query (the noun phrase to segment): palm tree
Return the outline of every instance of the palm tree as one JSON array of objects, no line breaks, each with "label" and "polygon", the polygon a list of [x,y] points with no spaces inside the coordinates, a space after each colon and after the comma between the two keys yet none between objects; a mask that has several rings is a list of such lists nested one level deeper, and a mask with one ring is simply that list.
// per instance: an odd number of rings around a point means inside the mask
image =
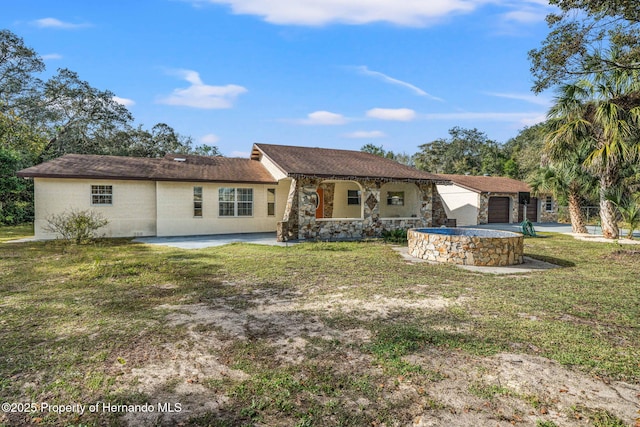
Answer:
[{"label": "palm tree", "polygon": [[629,191],[622,187],[618,187],[616,190],[606,196],[616,207],[623,221],[628,225],[629,229],[627,237],[633,240],[633,234],[640,224],[640,194]]},{"label": "palm tree", "polygon": [[582,203],[584,199],[583,194],[593,192],[595,185],[593,177],[587,174],[579,162],[563,162],[556,165],[551,165],[539,169],[538,171],[529,182],[532,189],[532,193],[537,196],[550,193],[556,200],[566,202],[568,206],[570,219],[573,233],[588,233],[586,226],[586,219],[584,213],[581,208]]},{"label": "palm tree", "polygon": [[[603,234],[606,238],[617,238],[619,234],[615,205],[606,197],[620,182],[620,173],[622,165],[634,159],[639,151],[638,128],[640,121],[640,75],[637,70],[621,70],[596,71],[591,79],[586,79],[562,86],[555,104],[549,112],[549,116],[555,124],[555,129],[548,137],[547,146],[552,158],[565,159],[581,147],[588,147],[589,152],[584,164],[590,172],[599,178],[600,217]],[[614,60],[618,53],[613,51],[611,56]]]}]

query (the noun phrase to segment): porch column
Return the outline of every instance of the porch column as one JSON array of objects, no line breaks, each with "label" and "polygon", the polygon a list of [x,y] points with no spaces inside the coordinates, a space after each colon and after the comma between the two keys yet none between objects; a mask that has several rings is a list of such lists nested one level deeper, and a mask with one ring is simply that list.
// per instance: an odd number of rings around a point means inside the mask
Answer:
[{"label": "porch column", "polygon": [[435,226],[433,219],[434,208],[435,198],[440,198],[434,183],[416,183],[420,191],[421,202],[420,211],[420,217],[423,221],[424,226],[428,227],[431,226]]},{"label": "porch column", "polygon": [[297,179],[292,179],[290,185],[286,206],[282,221],[278,222],[277,227],[277,241],[281,242],[293,239],[297,239],[299,226],[298,217],[298,205],[297,201],[298,193]]},{"label": "porch column", "polygon": [[303,177],[297,180],[298,195],[297,199],[298,203],[298,238],[302,240],[307,239],[314,239],[318,237],[318,228],[316,224],[316,201],[317,195],[316,191],[321,181],[319,178]]},{"label": "porch column", "polygon": [[359,182],[363,189],[362,199],[363,207],[363,222],[362,231],[363,237],[370,237],[377,236],[381,233],[380,212],[380,196],[381,182],[376,180],[370,181],[359,181]]}]

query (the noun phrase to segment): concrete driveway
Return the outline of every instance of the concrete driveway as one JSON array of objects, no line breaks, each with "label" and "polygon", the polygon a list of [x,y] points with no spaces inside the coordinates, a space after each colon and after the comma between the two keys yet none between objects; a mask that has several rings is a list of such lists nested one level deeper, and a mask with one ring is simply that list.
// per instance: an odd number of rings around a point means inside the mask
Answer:
[{"label": "concrete driveway", "polygon": [[220,246],[232,243],[246,243],[277,246],[289,246],[297,242],[277,242],[275,232],[271,233],[251,233],[233,234],[215,235],[193,236],[171,237],[147,237],[137,238],[132,241],[136,242],[167,246],[184,249],[198,249],[210,247]]},{"label": "concrete driveway", "polygon": [[[551,223],[533,223],[534,229],[537,232],[552,232],[568,234],[572,233],[571,224]],[[521,227],[519,223],[514,223],[512,224],[485,224],[473,226],[466,226],[463,228],[470,228],[493,229],[509,231],[521,232]],[[586,227],[589,234],[595,236],[602,235],[602,231],[600,226],[589,225]],[[627,236],[628,230],[626,229],[620,229],[620,236]],[[633,235],[636,238],[640,237],[640,231],[636,231]]]},{"label": "concrete driveway", "polygon": [[[533,223],[534,229],[537,232],[572,233],[571,224],[552,223]],[[490,224],[484,224],[472,226],[464,226],[464,228],[470,228],[489,229],[509,231],[517,232],[521,232],[521,228],[520,223],[507,224],[505,223],[494,223]],[[601,232],[600,227],[588,226],[588,230],[590,234],[600,234]]]}]

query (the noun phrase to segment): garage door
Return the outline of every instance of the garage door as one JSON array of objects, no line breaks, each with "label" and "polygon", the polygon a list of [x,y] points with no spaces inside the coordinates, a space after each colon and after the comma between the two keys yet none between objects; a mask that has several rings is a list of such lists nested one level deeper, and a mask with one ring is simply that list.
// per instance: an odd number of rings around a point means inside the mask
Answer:
[{"label": "garage door", "polygon": [[488,207],[488,223],[509,223],[510,216],[509,213],[510,197],[490,197]]},{"label": "garage door", "polygon": [[[538,214],[538,199],[531,197],[530,202],[527,206],[527,219],[533,222],[537,222]],[[524,205],[520,204],[519,206],[518,221],[521,222],[524,220]]]}]

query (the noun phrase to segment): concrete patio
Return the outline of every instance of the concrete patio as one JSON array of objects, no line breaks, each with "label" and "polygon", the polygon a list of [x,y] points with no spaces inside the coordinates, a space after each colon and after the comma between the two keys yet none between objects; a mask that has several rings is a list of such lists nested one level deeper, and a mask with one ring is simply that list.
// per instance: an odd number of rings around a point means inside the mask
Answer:
[{"label": "concrete patio", "polygon": [[192,236],[170,237],[144,237],[133,239],[134,242],[167,246],[184,249],[199,249],[220,246],[233,243],[245,243],[276,246],[290,246],[298,242],[277,242],[275,232],[270,233],[248,233],[215,235]]}]

